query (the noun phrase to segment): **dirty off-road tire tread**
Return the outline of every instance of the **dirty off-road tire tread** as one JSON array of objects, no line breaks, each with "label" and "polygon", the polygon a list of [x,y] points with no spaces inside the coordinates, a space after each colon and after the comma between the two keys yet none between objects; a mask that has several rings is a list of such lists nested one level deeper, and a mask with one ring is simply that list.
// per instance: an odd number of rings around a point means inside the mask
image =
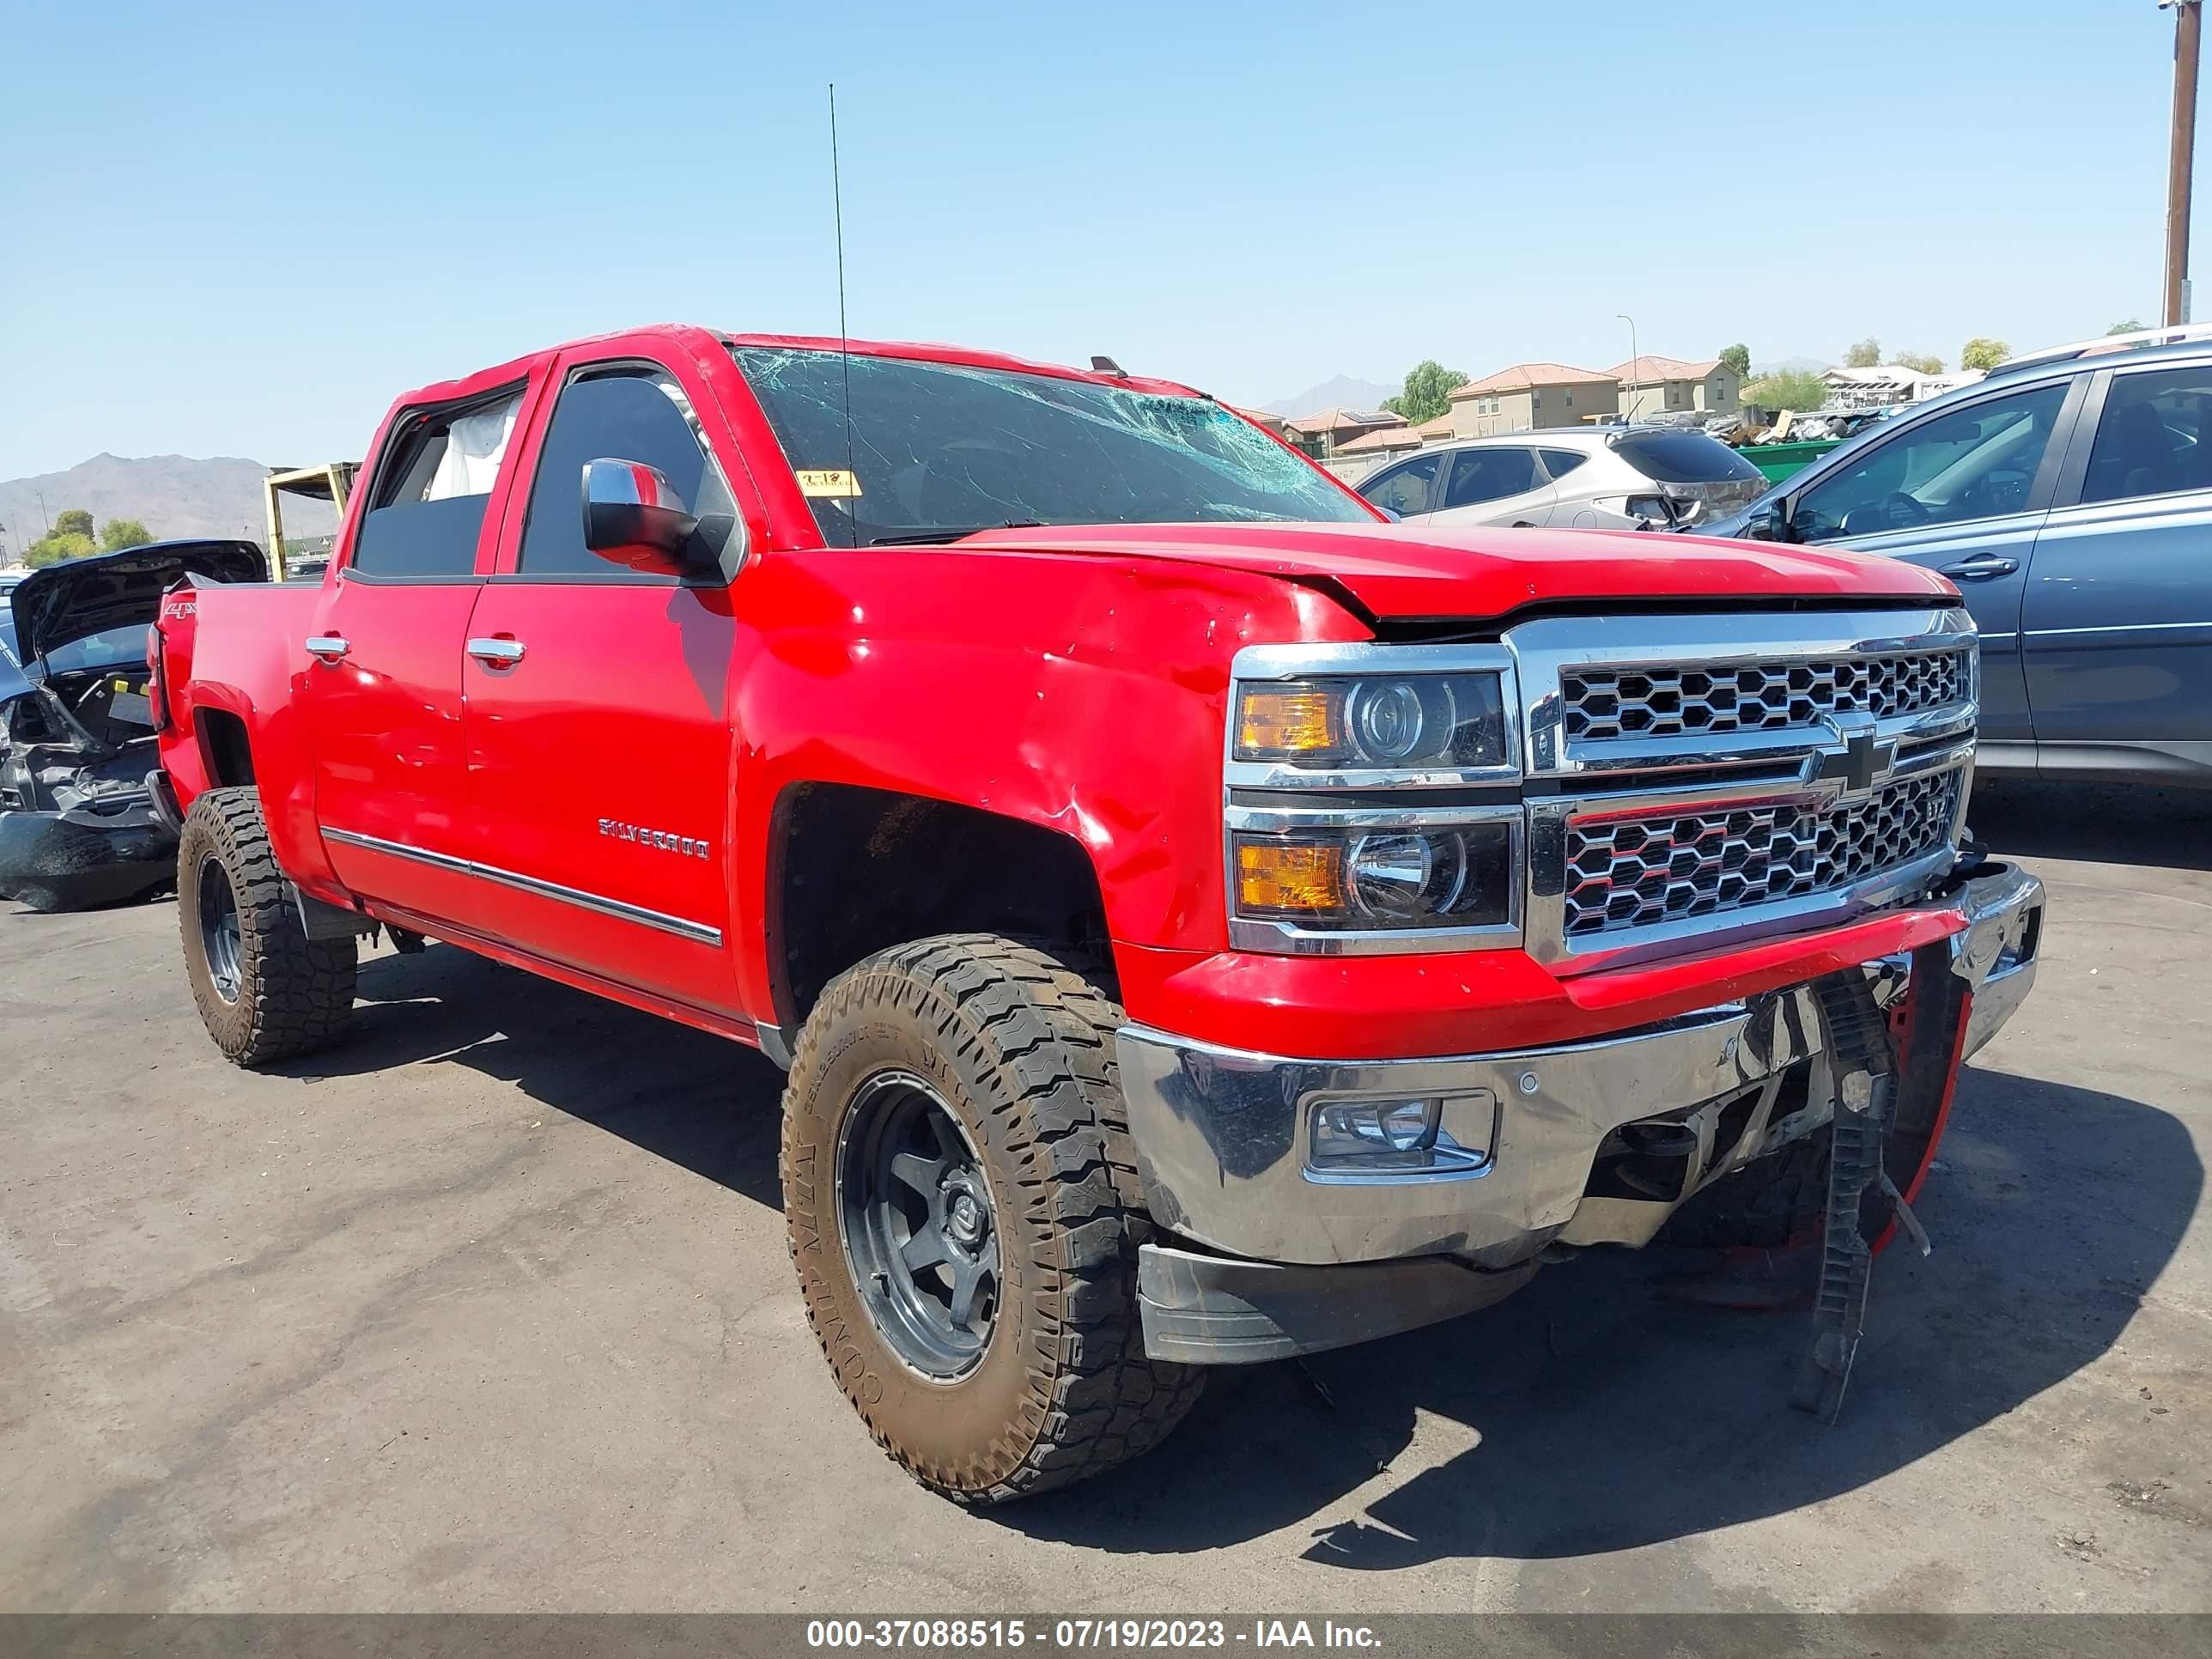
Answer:
[{"label": "dirty off-road tire tread", "polygon": [[[986,1486],[960,1483],[957,1470],[927,1468],[893,1443],[892,1433],[841,1370],[810,1297],[807,1314],[838,1382],[883,1450],[916,1480],[957,1503],[980,1507],[1074,1483],[1150,1449],[1177,1424],[1202,1391],[1204,1368],[1150,1359],[1145,1352],[1137,1304],[1137,1249],[1149,1237],[1119,1083],[1115,1035],[1124,1018],[1093,962],[1060,943],[982,933],[935,937],[879,952],[831,982],[802,1032],[791,1073],[795,1083],[824,1065],[823,1034],[872,1009],[902,1008],[923,1020],[945,1049],[1000,1075],[1002,1097],[981,1103],[1004,1124],[1030,1218],[1045,1222],[1062,1245],[1062,1259],[1029,1258],[1041,1273],[1045,1335],[1024,1361],[1030,1409],[994,1448],[1025,1439],[1018,1461]],[[823,1249],[840,1249],[830,1200],[815,1211],[827,1234]],[[784,1148],[785,1180],[791,1179],[793,1115],[786,1111]]]},{"label": "dirty off-road tire tread", "polygon": [[[193,996],[210,1035],[228,1059],[246,1067],[307,1055],[337,1041],[350,1019],[356,993],[357,949],[354,938],[313,941],[306,936],[271,851],[257,797],[250,787],[208,791],[195,801],[187,818],[179,854],[179,916]],[[228,869],[240,914],[243,976],[238,1004],[224,1004],[199,964],[198,903],[191,902],[200,860],[212,850]]]}]

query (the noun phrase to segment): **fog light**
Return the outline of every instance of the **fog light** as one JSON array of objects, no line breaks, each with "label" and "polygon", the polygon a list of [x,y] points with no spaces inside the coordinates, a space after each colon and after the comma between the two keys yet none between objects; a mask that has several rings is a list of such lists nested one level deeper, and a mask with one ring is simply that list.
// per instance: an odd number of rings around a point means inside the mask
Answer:
[{"label": "fog light", "polygon": [[[1488,1164],[1494,1132],[1495,1103],[1486,1092],[1469,1096],[1327,1100],[1313,1107],[1308,1159],[1309,1178],[1317,1180],[1362,1179],[1370,1175],[1470,1174],[1480,1171]],[[1464,1145],[1443,1126],[1448,1109],[1454,1122],[1473,1144]]]}]

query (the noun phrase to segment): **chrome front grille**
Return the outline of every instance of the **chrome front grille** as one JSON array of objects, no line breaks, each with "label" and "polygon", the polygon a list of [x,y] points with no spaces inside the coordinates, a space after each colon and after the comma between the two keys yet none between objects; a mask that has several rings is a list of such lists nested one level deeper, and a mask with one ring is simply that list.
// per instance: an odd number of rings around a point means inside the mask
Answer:
[{"label": "chrome front grille", "polygon": [[1963,647],[1875,656],[1762,661],[1705,666],[1592,666],[1571,670],[1561,676],[1564,733],[1570,741],[1649,738],[1811,728],[1826,715],[1848,712],[1886,719],[1960,703],[1971,695],[1972,644]]},{"label": "chrome front grille", "polygon": [[1832,892],[1937,852],[1950,843],[1966,774],[1955,769],[1908,777],[1855,800],[1789,800],[1571,820],[1566,826],[1564,933],[1571,940]]}]

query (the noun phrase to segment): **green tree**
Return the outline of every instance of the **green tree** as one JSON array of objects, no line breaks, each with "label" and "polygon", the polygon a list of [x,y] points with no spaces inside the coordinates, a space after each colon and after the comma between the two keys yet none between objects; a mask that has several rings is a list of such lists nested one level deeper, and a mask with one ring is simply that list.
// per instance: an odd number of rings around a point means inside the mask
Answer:
[{"label": "green tree", "polygon": [[1416,425],[1433,419],[1449,410],[1449,392],[1469,379],[1464,373],[1446,368],[1434,360],[1424,360],[1407,374],[1401,395],[1386,400],[1383,407]]},{"label": "green tree", "polygon": [[1725,347],[1718,355],[1718,360],[1723,367],[1737,376],[1740,380],[1748,377],[1751,365],[1751,356],[1747,344],[1737,343]]},{"label": "green tree", "polygon": [[1827,386],[1820,373],[1808,371],[1779,371],[1748,383],[1742,388],[1741,401],[1746,405],[1768,410],[1806,411],[1820,408],[1826,400]]},{"label": "green tree", "polygon": [[1942,358],[1933,354],[1901,351],[1895,355],[1894,362],[1923,374],[1942,374],[1946,366]]},{"label": "green tree", "polygon": [[2107,331],[2108,336],[2142,331],[2147,329],[2149,325],[2135,318],[2113,324]]},{"label": "green tree", "polygon": [[1857,368],[1875,367],[1882,362],[1882,349],[1879,340],[1873,337],[1868,337],[1851,345],[1847,350],[1844,359],[1844,367]]},{"label": "green tree", "polygon": [[1962,368],[1972,370],[1995,369],[2012,356],[2008,344],[2003,341],[1984,337],[1978,337],[1970,340],[1961,348],[1960,358]]},{"label": "green tree", "polygon": [[33,568],[43,568],[68,559],[86,556],[97,550],[90,535],[72,531],[65,533],[58,530],[28,546],[23,556],[24,564]]},{"label": "green tree", "polygon": [[154,539],[143,522],[134,519],[112,519],[100,529],[101,550],[112,551],[142,545]]},{"label": "green tree", "polygon": [[94,520],[88,510],[74,508],[64,510],[56,515],[49,535],[56,536],[81,535],[89,539],[94,534]]}]

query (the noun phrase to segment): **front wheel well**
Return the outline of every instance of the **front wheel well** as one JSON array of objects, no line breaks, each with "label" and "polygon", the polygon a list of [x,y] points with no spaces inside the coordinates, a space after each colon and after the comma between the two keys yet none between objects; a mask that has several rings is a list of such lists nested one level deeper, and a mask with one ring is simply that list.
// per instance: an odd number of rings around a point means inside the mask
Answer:
[{"label": "front wheel well", "polygon": [[791,787],[778,802],[772,839],[769,929],[778,1021],[795,1033],[829,982],[847,968],[888,946],[940,934],[980,933],[1049,938],[1085,948],[1103,960],[1110,953],[1103,903],[1097,873],[1083,845],[1060,831],[978,808],[902,793],[846,785],[805,784]]}]

